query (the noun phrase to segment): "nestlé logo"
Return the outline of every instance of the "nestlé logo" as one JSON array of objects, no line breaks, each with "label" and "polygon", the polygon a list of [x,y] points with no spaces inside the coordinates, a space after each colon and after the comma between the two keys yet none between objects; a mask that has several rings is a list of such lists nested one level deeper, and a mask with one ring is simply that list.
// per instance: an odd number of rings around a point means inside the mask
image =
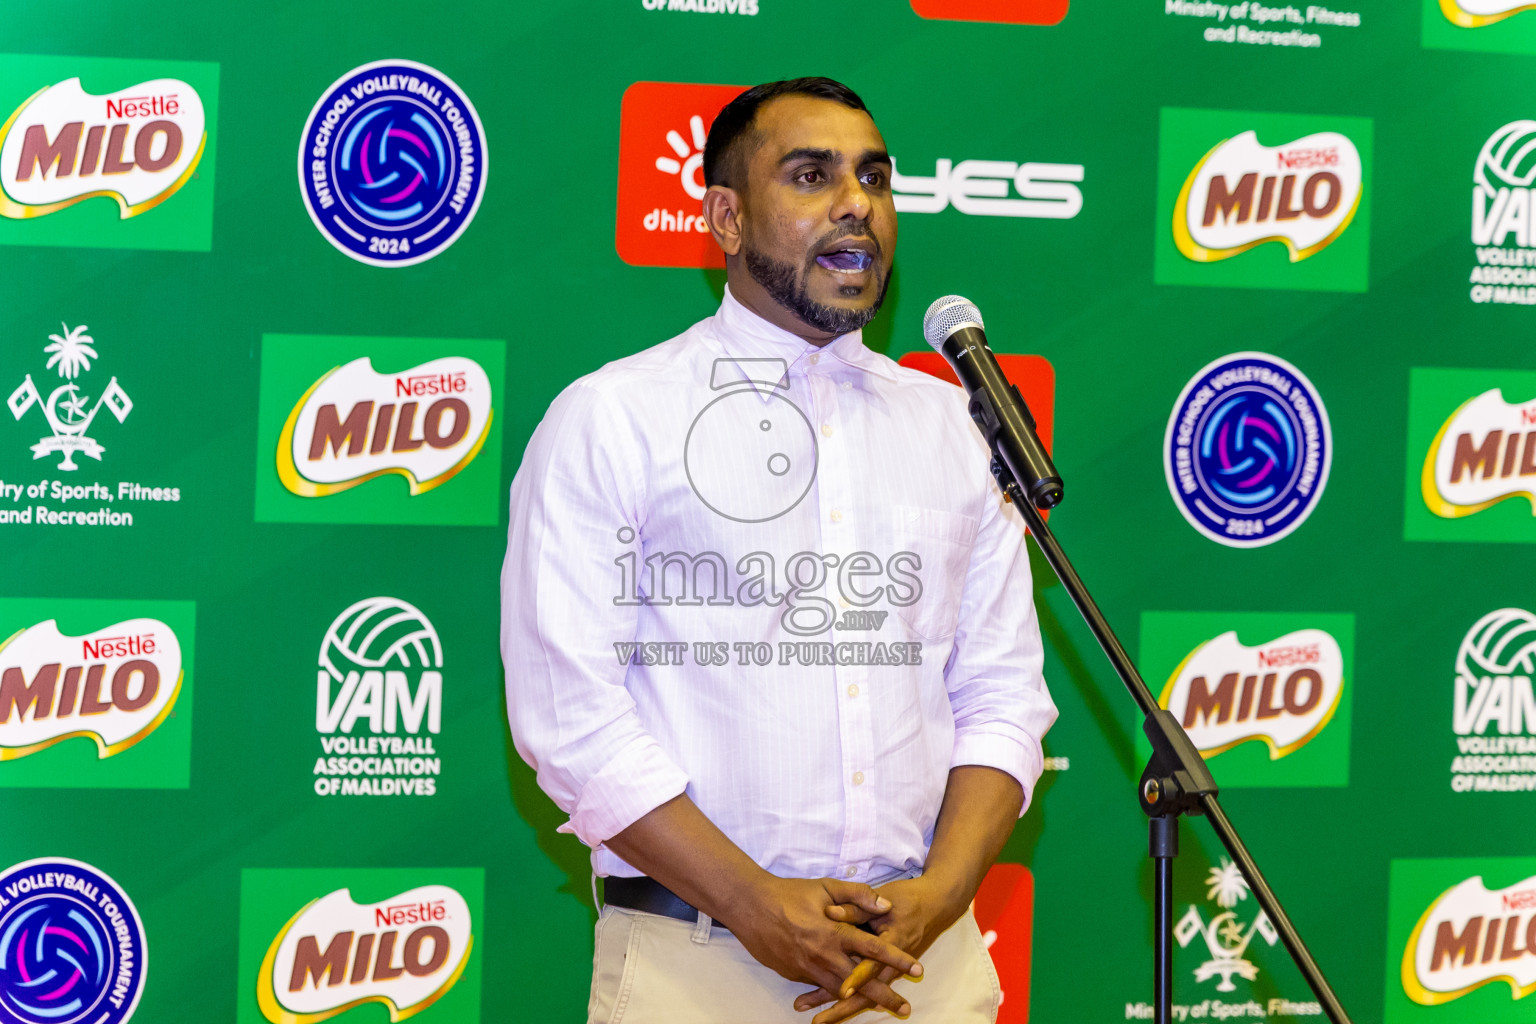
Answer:
[{"label": "nestl\u00e9 logo", "polygon": [[184,679],[179,638],[164,621],[137,617],[79,637],[62,634],[53,619],[19,631],[0,645],[0,761],[16,760],[72,738],[93,739],[99,758],[111,757],[139,743],[163,723],[174,707]]},{"label": "nestl\u00e9 logo", "polygon": [[1536,990],[1536,875],[1502,889],[1488,890],[1481,875],[1469,877],[1445,891],[1429,905],[1417,922],[1406,945],[1401,963],[1401,979],[1404,991],[1416,1003],[1429,1006],[1448,1003],[1486,985],[1500,981],[1508,983],[1511,999],[1520,999]]},{"label": "nestl\u00e9 logo", "polygon": [[1435,515],[1449,519],[1468,517],[1508,498],[1524,496],[1532,503],[1532,514],[1536,516],[1536,398],[1516,405],[1506,401],[1500,388],[1492,388],[1463,404],[1441,425],[1426,455],[1419,481],[1425,505]]},{"label": "nestl\u00e9 logo", "polygon": [[396,474],[406,479],[411,496],[427,492],[450,480],[476,458],[489,432],[493,413],[490,380],[481,365],[463,356],[442,357],[398,373],[378,373],[365,355],[335,368],[316,381],[294,406],[282,428],[276,451],[277,473],[287,491],[303,497],[321,497],[344,491],[384,474]]},{"label": "nestl\u00e9 logo", "polygon": [[321,1022],[365,1003],[383,1004],[393,1022],[418,1014],[443,997],[459,979],[468,963],[474,940],[470,908],[458,891],[445,885],[425,885],[376,904],[355,904],[348,889],[335,890],[300,909],[274,937],[260,966],[256,998],[265,1019],[276,1024]]},{"label": "nestl\u00e9 logo", "polygon": [[0,216],[16,219],[39,218],[96,196],[116,200],[120,220],[136,216],[166,201],[187,183],[199,164],[207,138],[203,103],[195,88],[182,80],[165,78],[147,81],[102,96],[85,92],[78,77],[40,89],[20,105],[0,128]]}]

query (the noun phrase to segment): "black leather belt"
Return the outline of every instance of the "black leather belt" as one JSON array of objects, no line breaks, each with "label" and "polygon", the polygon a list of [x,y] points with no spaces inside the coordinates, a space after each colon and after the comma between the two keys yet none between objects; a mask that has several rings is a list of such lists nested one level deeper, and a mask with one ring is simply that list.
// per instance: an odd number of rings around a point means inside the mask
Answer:
[{"label": "black leather belt", "polygon": [[[698,921],[699,911],[655,880],[647,876],[631,877],[610,876],[604,878],[604,903],[624,908],[671,918],[692,923]],[[716,922],[715,927],[725,927]]]}]

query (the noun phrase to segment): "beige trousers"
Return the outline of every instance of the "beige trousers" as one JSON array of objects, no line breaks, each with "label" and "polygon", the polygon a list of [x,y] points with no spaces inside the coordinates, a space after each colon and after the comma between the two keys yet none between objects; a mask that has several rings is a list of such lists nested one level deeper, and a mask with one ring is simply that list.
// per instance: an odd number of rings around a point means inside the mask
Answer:
[{"label": "beige trousers", "polygon": [[[792,1001],[813,986],[787,980],[756,961],[732,934],[701,916],[697,924],[607,905],[602,911],[596,928],[593,978],[587,1024],[807,1024],[820,1009],[797,1013]],[[972,913],[968,912],[946,930],[920,959],[925,969],[922,980],[902,979],[893,986],[911,1003],[913,1024],[995,1024],[1000,1000],[1000,984]],[[883,1011],[867,1010],[850,1019],[861,1024],[889,1018]]]}]

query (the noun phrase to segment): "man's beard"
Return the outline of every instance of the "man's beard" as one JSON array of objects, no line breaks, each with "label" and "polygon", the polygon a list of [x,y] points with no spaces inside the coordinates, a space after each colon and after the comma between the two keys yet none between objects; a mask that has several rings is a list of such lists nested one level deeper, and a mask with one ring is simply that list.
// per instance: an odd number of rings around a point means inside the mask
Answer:
[{"label": "man's beard", "polygon": [[804,278],[797,274],[793,265],[778,261],[748,245],[743,247],[743,263],[748,272],[778,304],[790,310],[805,323],[818,330],[836,336],[859,330],[873,319],[882,305],[889,280],[889,274],[883,275],[879,282],[880,291],[875,302],[866,309],[846,309],[818,303],[809,297]]}]

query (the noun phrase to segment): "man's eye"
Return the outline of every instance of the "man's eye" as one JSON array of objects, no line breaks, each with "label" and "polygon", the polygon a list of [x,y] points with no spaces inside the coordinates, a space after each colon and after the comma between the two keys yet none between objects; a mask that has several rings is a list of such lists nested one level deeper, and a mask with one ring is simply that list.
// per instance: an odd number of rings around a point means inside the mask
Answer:
[{"label": "man's eye", "polygon": [[879,171],[871,171],[864,174],[862,178],[865,184],[875,187],[883,187],[886,183],[885,173]]},{"label": "man's eye", "polygon": [[822,173],[818,170],[814,169],[809,169],[799,173],[795,180],[808,184],[820,183],[824,179]]}]

